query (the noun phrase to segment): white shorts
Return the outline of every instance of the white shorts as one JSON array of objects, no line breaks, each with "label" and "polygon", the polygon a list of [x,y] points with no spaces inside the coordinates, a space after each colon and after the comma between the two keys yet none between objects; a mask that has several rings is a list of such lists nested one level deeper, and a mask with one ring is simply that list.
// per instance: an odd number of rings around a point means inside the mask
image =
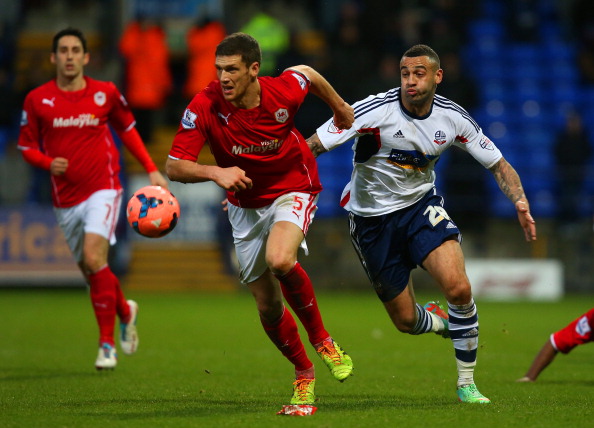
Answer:
[{"label": "white shorts", "polygon": [[54,208],[58,223],[64,234],[69,247],[77,262],[82,262],[84,237],[85,233],[93,233],[105,237],[113,246],[116,242],[115,231],[118,219],[122,197],[122,190],[107,189],[95,192],[88,199],[81,203],[72,207],[66,208]]},{"label": "white shorts", "polygon": [[[228,214],[233,231],[234,243],[240,269],[239,278],[243,284],[252,282],[259,278],[268,268],[265,260],[266,244],[270,230],[275,222],[286,221],[296,224],[306,234],[316,212],[318,196],[307,193],[291,192],[276,199],[272,204],[265,207],[254,209],[243,208],[228,204]],[[308,251],[305,239],[300,243],[307,256]]]}]

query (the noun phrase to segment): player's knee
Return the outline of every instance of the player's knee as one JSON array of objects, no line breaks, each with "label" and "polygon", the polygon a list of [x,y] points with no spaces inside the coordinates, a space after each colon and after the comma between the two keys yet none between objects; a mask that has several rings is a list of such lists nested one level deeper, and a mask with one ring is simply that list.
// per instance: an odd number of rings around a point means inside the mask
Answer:
[{"label": "player's knee", "polygon": [[258,302],[258,311],[260,316],[265,322],[269,324],[273,324],[277,322],[281,317],[283,313],[283,305],[281,301],[267,301],[263,302]]},{"label": "player's knee", "polygon": [[102,268],[107,264],[107,260],[105,258],[93,253],[84,254],[82,264],[86,272],[92,273],[96,272]]},{"label": "player's knee", "polygon": [[267,265],[273,274],[280,276],[287,274],[295,265],[295,261],[292,257],[288,257],[282,254],[274,254],[270,255],[267,255],[266,260]]},{"label": "player's knee", "polygon": [[472,294],[470,284],[466,281],[462,281],[455,284],[447,289],[446,298],[448,302],[454,305],[462,305],[466,304],[470,302],[472,298]]}]

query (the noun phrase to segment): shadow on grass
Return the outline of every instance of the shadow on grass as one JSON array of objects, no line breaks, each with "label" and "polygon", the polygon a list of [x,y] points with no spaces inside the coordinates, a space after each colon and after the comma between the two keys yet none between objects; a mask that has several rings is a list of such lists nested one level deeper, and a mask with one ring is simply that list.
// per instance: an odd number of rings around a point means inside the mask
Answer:
[{"label": "shadow on grass", "polygon": [[[165,399],[89,400],[74,402],[62,403],[61,407],[70,408],[74,411],[86,407],[97,410],[79,413],[88,417],[97,417],[116,420],[125,420],[163,418],[208,417],[248,415],[275,414],[284,404],[281,397],[240,397],[234,400],[197,396],[190,397],[170,398]],[[441,397],[433,397],[429,399],[417,396],[381,396],[342,395],[330,398],[320,398],[315,405],[320,410],[330,413],[335,412],[368,413],[370,409],[378,410],[389,409],[437,410],[451,407],[455,400]],[[121,410],[123,405],[128,410]]]},{"label": "shadow on grass", "polygon": [[531,385],[554,385],[573,386],[577,386],[594,387],[594,380],[580,379],[582,380],[570,379],[566,380],[538,380]]},{"label": "shadow on grass", "polygon": [[74,371],[70,372],[62,371],[52,371],[46,370],[35,371],[29,368],[30,369],[18,369],[20,370],[10,369],[5,373],[0,372],[0,381],[10,382],[13,381],[19,382],[26,381],[44,380],[66,378],[85,378],[96,377],[97,373],[90,371]]}]

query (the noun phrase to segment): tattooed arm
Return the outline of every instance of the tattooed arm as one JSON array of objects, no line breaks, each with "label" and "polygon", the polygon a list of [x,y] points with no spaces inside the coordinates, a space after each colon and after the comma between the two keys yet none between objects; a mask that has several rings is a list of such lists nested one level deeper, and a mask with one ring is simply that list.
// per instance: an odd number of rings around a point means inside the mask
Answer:
[{"label": "tattooed arm", "polygon": [[525,237],[527,241],[532,241],[536,240],[536,229],[535,222],[530,213],[529,204],[524,192],[519,175],[511,165],[502,157],[490,170],[493,174],[496,181],[502,191],[515,205],[520,224],[524,231]]},{"label": "tattooed arm", "polygon": [[327,150],[322,144],[317,134],[317,132],[310,137],[306,140],[307,144],[311,151],[314,156],[315,157],[317,157],[321,154],[327,152]]}]

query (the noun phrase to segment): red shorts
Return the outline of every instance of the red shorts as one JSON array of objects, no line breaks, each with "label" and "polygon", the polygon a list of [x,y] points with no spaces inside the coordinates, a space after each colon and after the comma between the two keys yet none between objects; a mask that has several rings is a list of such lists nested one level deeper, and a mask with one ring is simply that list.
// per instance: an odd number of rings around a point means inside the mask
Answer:
[{"label": "red shorts", "polygon": [[551,342],[554,348],[560,352],[566,354],[568,353],[577,346],[594,340],[594,335],[592,331],[594,324],[594,307],[586,313],[582,315],[567,326],[551,335]]}]

